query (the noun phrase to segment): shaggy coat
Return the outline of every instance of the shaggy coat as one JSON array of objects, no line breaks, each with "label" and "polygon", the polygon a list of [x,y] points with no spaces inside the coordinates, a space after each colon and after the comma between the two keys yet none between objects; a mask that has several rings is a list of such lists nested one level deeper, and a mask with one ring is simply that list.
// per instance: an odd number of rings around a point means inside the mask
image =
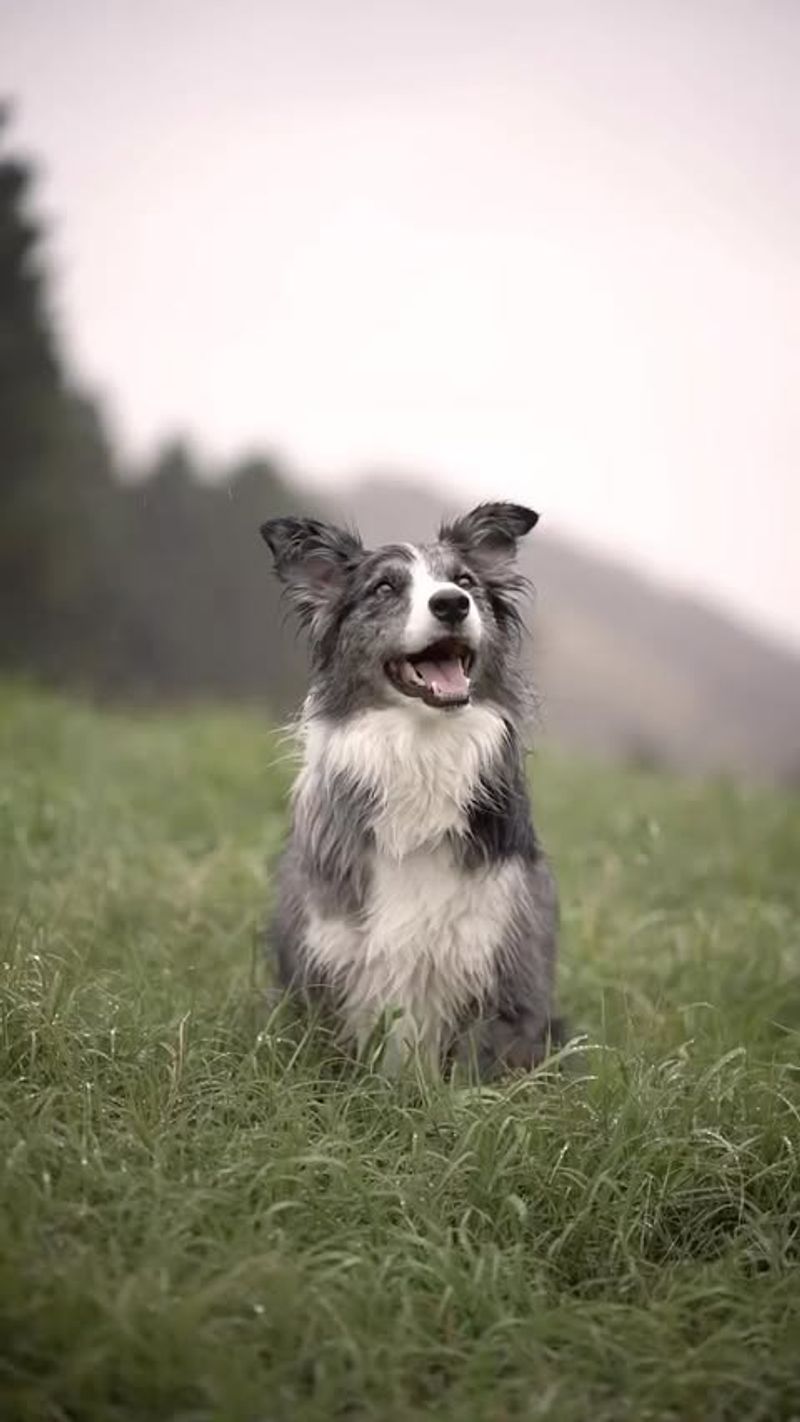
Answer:
[{"label": "shaggy coat", "polygon": [[544,1056],[556,1028],[552,1016],[557,917],[555,882],[533,826],[520,735],[529,700],[519,666],[521,580],[515,561],[517,539],[532,529],[538,516],[516,504],[486,504],[441,529],[436,543],[365,549],[356,535],[310,519],[276,518],[262,526],[280,577],[310,637],[311,681],[301,720],[303,763],[294,788],[292,826],[281,864],[271,938],[282,985],[333,1010],[343,1036],[362,1051],[379,1026],[383,1028],[383,1068],[395,1073],[412,1052],[437,1071],[456,1061],[472,1064],[483,1078],[503,1068],[531,1067]]}]

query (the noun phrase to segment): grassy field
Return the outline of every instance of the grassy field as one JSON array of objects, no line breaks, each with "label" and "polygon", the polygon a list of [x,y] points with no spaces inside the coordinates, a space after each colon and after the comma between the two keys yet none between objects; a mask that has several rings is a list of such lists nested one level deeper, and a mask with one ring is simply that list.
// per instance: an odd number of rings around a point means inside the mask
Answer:
[{"label": "grassy field", "polygon": [[0,1416],[5,1421],[281,1422],[285,1419],[551,1419],[555,1422],[717,1422],[800,1417],[800,801],[719,784],[701,785],[542,758],[532,766],[540,826],[557,865],[564,896],[561,1005],[589,1042],[569,1072],[547,1071],[477,1095],[412,1079],[397,1087],[337,1059],[328,1044],[265,1012],[258,935],[266,893],[265,861],[281,837],[291,768],[284,746],[255,715],[209,712],[138,717],[106,713],[18,688],[5,688],[0,706],[0,1054]]}]

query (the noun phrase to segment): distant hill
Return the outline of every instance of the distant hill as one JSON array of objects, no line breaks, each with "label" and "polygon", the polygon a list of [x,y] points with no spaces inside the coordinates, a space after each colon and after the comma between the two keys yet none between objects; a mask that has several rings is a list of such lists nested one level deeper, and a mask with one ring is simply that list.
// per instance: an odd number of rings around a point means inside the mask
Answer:
[{"label": "distant hill", "polygon": [[[536,595],[529,652],[542,701],[542,732],[561,744],[642,762],[703,771],[728,770],[800,784],[800,657],[761,638],[700,599],[687,597],[546,530],[546,523],[531,537],[520,556],[523,569],[533,582]],[[454,511],[454,500],[400,480],[363,480],[337,499],[339,514],[358,524],[367,542],[423,538],[436,529],[443,513]]]}]

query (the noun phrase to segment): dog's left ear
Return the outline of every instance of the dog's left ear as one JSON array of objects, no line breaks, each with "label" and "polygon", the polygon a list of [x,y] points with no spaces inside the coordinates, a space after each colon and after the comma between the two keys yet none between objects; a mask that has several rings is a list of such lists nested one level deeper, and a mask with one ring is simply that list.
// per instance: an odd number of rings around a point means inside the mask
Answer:
[{"label": "dog's left ear", "polygon": [[538,521],[539,515],[529,508],[511,502],[487,502],[479,505],[465,515],[451,523],[443,525],[440,531],[442,541],[453,543],[466,554],[494,554],[509,558],[514,556],[518,539],[531,531]]},{"label": "dog's left ear", "polygon": [[352,568],[364,550],[360,540],[356,534],[312,518],[278,517],[261,524],[260,532],[273,554],[276,575],[286,587],[302,620],[307,623],[338,593]]}]

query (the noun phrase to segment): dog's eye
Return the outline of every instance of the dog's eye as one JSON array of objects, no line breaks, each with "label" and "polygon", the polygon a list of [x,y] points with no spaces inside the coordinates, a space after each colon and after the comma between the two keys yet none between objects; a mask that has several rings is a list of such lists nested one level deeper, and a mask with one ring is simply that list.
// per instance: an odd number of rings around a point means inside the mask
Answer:
[{"label": "dog's eye", "polygon": [[470,574],[465,572],[459,575],[456,580],[457,585],[468,590],[476,586],[476,579]]},{"label": "dog's eye", "polygon": [[385,579],[375,585],[372,590],[373,595],[380,597],[385,597],[394,593],[395,589],[393,584],[389,580]]}]

